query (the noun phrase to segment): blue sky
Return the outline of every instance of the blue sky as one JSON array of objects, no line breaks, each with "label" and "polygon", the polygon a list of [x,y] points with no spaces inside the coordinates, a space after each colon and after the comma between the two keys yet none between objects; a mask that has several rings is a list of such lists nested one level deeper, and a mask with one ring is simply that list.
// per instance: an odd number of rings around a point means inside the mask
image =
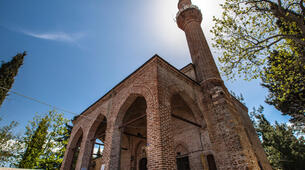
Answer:
[{"label": "blue sky", "polygon": [[[12,89],[18,92],[75,113],[80,113],[155,54],[159,55],[177,68],[181,68],[191,62],[184,33],[177,27],[174,20],[177,9],[177,0],[135,0],[121,1],[89,0],[85,1],[79,0],[54,0],[50,1],[32,0],[1,0],[0,5],[0,59],[7,61],[18,52],[28,51],[28,53],[16,79]],[[23,132],[25,124],[37,114],[47,113],[51,108],[18,96],[11,94],[6,99],[0,109],[0,114],[3,119],[0,123],[2,125],[14,120],[20,123],[18,131]],[[232,90],[237,94],[242,93],[249,110],[253,107],[262,104],[265,108],[266,117],[272,121],[277,120],[281,122],[286,122],[287,118],[280,115],[272,106],[269,106],[263,102],[268,91],[260,86],[258,81],[247,82],[242,80],[232,81],[225,80],[228,90]],[[209,32],[213,24],[212,17],[221,15],[221,10],[218,4],[223,0],[193,0],[193,3],[200,7],[204,17],[202,27],[209,42],[211,45],[211,36]],[[74,115],[65,112],[65,117],[71,119]],[[216,50],[212,50],[215,58],[219,55]]]}]

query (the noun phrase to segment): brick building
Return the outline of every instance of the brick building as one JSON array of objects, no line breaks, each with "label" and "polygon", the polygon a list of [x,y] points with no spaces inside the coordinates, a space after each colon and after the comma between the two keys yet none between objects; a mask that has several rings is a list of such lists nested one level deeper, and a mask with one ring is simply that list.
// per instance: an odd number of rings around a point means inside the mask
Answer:
[{"label": "brick building", "polygon": [[[263,149],[250,120],[247,108],[240,102],[230,95],[221,78],[201,28],[202,14],[196,6],[192,5],[190,0],[180,0],[178,4],[177,23],[179,28],[185,32],[192,59],[192,63],[179,70],[158,56],[154,56],[134,72],[97,101],[82,113],[73,121],[74,125],[61,169],[78,169],[139,170],[152,169],[150,170],[168,169],[189,170],[242,169],[257,170],[262,169],[267,170],[271,169]],[[104,147],[102,157],[93,159],[92,152],[97,140]]]}]

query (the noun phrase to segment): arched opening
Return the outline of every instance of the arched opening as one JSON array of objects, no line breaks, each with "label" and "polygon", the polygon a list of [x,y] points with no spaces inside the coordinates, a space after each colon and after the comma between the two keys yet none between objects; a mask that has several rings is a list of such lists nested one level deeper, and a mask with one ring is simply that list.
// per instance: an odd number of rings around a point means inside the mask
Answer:
[{"label": "arched opening", "polygon": [[146,143],[142,141],[137,145],[136,149],[135,158],[136,162],[135,160],[135,166],[138,166],[138,169],[142,170],[146,170],[147,168],[147,160],[146,147]]},{"label": "arched opening", "polygon": [[212,154],[208,154],[210,155],[207,155],[207,159],[209,170],[217,170],[216,163],[213,155]]},{"label": "arched opening", "polygon": [[147,158],[142,158],[139,162],[139,169],[142,170],[147,170]]},{"label": "arched opening", "polygon": [[145,170],[146,164],[143,163],[146,157],[147,130],[146,110],[147,106],[146,103],[145,98],[140,96],[136,98],[132,104],[129,107],[125,113],[120,127],[121,133],[121,140],[120,163],[120,170],[135,169]]},{"label": "arched opening", "polygon": [[79,154],[82,141],[83,136],[83,132],[81,128],[78,128],[75,134],[74,132],[71,136],[71,141],[68,146],[65,157],[65,161],[63,163],[63,167],[66,167],[72,170],[74,170],[76,168],[76,164],[78,159]]},{"label": "arched opening", "polygon": [[175,150],[176,154],[176,159],[177,169],[180,170],[190,170],[189,158],[187,149],[180,144],[180,145],[177,146]]},{"label": "arched opening", "polygon": [[82,137],[81,135],[77,142],[75,147],[73,149],[72,147],[73,153],[72,161],[71,165],[71,169],[74,170],[76,167],[76,165],[80,149],[81,145]]},{"label": "arched opening", "polygon": [[93,141],[91,154],[91,158],[89,168],[91,170],[98,169],[102,166],[102,162],[104,146],[105,139],[107,126],[107,120],[105,116],[101,115],[100,114],[96,121],[91,128],[94,130],[95,128],[95,132],[92,138],[90,139]]},{"label": "arched opening", "polygon": [[[203,146],[201,138],[201,134],[200,130],[202,129],[202,124],[201,117],[198,113],[194,113],[195,108],[190,108],[195,106],[191,105],[188,105],[186,101],[178,94],[174,94],[171,99],[171,107],[172,123],[173,131],[174,143],[178,144],[181,143],[186,144],[183,146],[179,144],[176,148],[176,162],[178,170],[187,170],[195,168],[195,164],[200,161],[200,155],[203,150]],[[190,99],[189,103],[193,102]]]}]

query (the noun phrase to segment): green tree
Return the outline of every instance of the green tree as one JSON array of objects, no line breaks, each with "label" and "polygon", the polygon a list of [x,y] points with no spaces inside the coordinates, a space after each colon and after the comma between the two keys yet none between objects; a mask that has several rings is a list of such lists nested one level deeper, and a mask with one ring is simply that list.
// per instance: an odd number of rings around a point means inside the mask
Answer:
[{"label": "green tree", "polygon": [[37,168],[50,169],[59,169],[63,160],[64,155],[68,141],[69,138],[66,136],[70,136],[71,132],[69,128],[68,121],[68,119],[65,119],[62,114],[57,113],[53,111],[52,110],[49,114],[51,118],[50,123],[51,124],[49,130],[47,137],[47,140],[43,149],[43,153],[39,161],[39,167]]},{"label": "green tree", "polygon": [[24,56],[26,56],[26,52],[22,52],[24,53],[19,53],[15,56],[13,58],[10,62],[4,63],[1,65],[0,72],[0,107],[3,102],[6,96],[7,96],[8,90],[9,89],[11,88],[14,82],[14,77],[16,76],[21,65],[23,64]]},{"label": "green tree", "polygon": [[52,169],[59,169],[61,165],[68,140],[68,137],[70,134],[68,126],[68,120],[63,117],[63,114],[57,113],[55,111],[51,111],[43,117],[38,116],[34,117],[34,120],[29,122],[29,125],[25,128],[27,128],[24,138],[24,142],[25,144],[29,143],[34,138],[34,134],[37,133],[37,129],[38,129],[40,124],[43,120],[47,120],[47,131],[45,135],[43,145],[39,148],[39,152],[40,150],[39,156],[36,160],[36,164],[31,168]]},{"label": "green tree", "polygon": [[43,150],[44,149],[42,149],[45,144],[46,139],[47,141],[47,136],[49,125],[50,127],[49,121],[50,121],[48,116],[43,117],[38,124],[38,126],[34,131],[34,133],[29,136],[27,141],[25,141],[26,147],[26,149],[21,161],[20,162],[19,167],[22,168],[36,168],[38,164],[41,154],[42,156]]},{"label": "green tree", "polygon": [[245,100],[242,94],[240,92],[240,95],[237,95],[234,91],[230,91],[230,94],[241,103],[245,105],[246,105]]},{"label": "green tree", "polygon": [[[19,155],[19,151],[20,151],[22,147],[21,145],[19,136],[14,134],[13,130],[18,124],[17,122],[13,121],[8,125],[6,125],[2,127],[0,127],[0,167],[7,166],[14,166],[14,165],[16,162]],[[1,117],[0,120],[1,122]]]},{"label": "green tree", "polygon": [[305,126],[305,71],[305,65],[302,65],[299,57],[295,57],[286,51],[282,50],[280,51],[274,51],[268,58],[268,63],[265,69],[264,76],[262,76],[263,86],[268,88],[269,92],[266,102],[274,106],[284,114],[292,115],[291,121],[298,124],[303,127]]},{"label": "green tree", "polygon": [[222,49],[222,54],[219,60],[221,64],[221,69],[225,76],[231,79],[237,76],[243,76],[248,80],[259,78],[263,79],[263,86],[268,88],[270,93],[266,102],[273,105],[285,114],[292,116],[292,122],[301,121],[304,125],[305,115],[304,105],[305,101],[304,94],[305,85],[304,81],[305,57],[305,9],[303,0],[289,0],[285,1],[281,0],[226,0],[222,7],[224,10],[221,19],[213,18],[216,23],[211,32],[213,33],[215,42],[212,46]]},{"label": "green tree", "polygon": [[[221,5],[224,11],[220,19],[214,17],[215,25],[211,31],[213,33],[215,42],[214,42],[213,46],[223,50],[222,56],[219,59],[222,64],[221,69],[227,77],[231,78],[237,75],[244,75],[246,79],[250,79],[259,77],[263,69],[267,57],[276,47],[283,48],[287,45],[287,40],[292,41],[296,44],[298,44],[304,48],[305,44],[305,28],[304,17],[305,15],[304,0],[289,0],[285,1],[281,0],[259,0],[226,0],[224,4]],[[290,50],[290,46],[286,46],[285,49]]]},{"label": "green tree", "polygon": [[257,111],[255,108],[252,114],[251,112],[256,131],[262,141],[262,145],[273,168],[280,170],[302,170],[305,166],[305,141],[303,136],[295,137],[296,129],[292,126],[288,126],[285,124],[281,124],[277,122],[272,126],[262,113],[264,108],[260,107]]}]

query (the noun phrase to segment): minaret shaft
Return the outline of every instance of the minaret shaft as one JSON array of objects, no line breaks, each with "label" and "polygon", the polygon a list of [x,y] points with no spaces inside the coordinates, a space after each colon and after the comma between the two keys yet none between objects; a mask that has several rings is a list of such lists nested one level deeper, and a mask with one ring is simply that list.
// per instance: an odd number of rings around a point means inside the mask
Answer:
[{"label": "minaret shaft", "polygon": [[185,32],[193,64],[195,69],[197,81],[201,85],[203,102],[204,104],[204,117],[206,118],[207,126],[212,144],[212,148],[214,152],[218,169],[261,169],[270,170],[272,169],[268,161],[263,148],[260,144],[259,139],[256,135],[255,131],[247,114],[247,110],[240,109],[241,104],[232,97],[223,83],[211,52],[201,27],[202,15],[198,7],[192,5],[191,0],[179,0],[178,6],[179,10],[176,17],[178,27]]},{"label": "minaret shaft", "polygon": [[194,64],[196,72],[196,74],[198,82],[202,83],[208,80],[215,79],[221,79],[216,65],[208,45],[200,25],[200,23],[196,22],[191,22],[185,26],[185,32],[190,52],[193,64]]},{"label": "minaret shaft", "polygon": [[201,27],[202,17],[200,10],[195,6],[192,5],[190,0],[180,0],[178,4],[179,11],[177,15],[177,23],[179,27],[185,32],[193,64],[194,64],[197,80],[200,83],[204,83],[210,80],[222,82],[220,75],[209,47]]}]

